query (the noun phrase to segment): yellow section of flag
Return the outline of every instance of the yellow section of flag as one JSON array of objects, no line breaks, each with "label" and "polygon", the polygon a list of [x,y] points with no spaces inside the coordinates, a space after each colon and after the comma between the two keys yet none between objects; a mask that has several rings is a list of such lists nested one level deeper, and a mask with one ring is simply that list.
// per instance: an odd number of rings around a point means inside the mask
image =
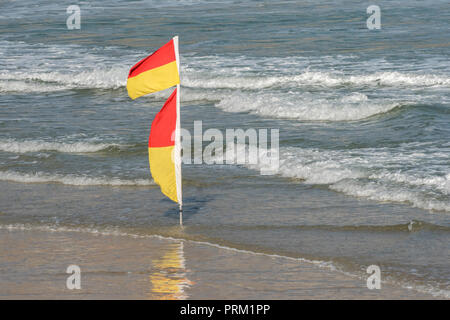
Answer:
[{"label": "yellow section of flag", "polygon": [[178,38],[175,37],[152,54],[135,64],[129,71],[127,83],[127,89],[130,97],[134,99],[147,94],[170,88],[171,87],[180,83],[178,64]]},{"label": "yellow section of flag", "polygon": [[175,165],[173,161],[173,152],[174,146],[170,146],[166,147],[154,147],[148,148],[149,156],[150,170],[152,174],[153,180],[161,187],[161,192],[173,201],[178,203],[177,191],[177,187],[175,171]]},{"label": "yellow section of flag", "polygon": [[135,99],[141,96],[166,89],[180,83],[177,65],[176,61],[174,61],[164,65],[141,73],[136,76],[129,78],[127,82],[127,88],[130,98]]}]

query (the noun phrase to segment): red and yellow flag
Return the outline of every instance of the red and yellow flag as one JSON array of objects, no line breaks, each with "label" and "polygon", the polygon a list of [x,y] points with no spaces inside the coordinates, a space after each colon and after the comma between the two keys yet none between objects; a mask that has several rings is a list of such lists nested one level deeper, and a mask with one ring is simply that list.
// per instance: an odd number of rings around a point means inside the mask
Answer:
[{"label": "red and yellow flag", "polygon": [[181,160],[179,139],[177,139],[179,127],[179,112],[178,108],[179,102],[177,89],[175,89],[162,108],[153,120],[151,127],[148,146],[150,169],[154,180],[161,188],[162,193],[175,202],[181,203]]},{"label": "red and yellow flag", "polygon": [[177,58],[178,54],[178,49],[177,38],[174,38],[151,55],[138,62],[137,64],[133,66],[129,72],[127,83],[127,88],[130,98],[135,99],[141,96],[169,88],[180,83]]},{"label": "red and yellow flag", "polygon": [[153,121],[151,127],[148,146],[149,156],[150,170],[154,180],[160,187],[163,194],[164,194],[172,200],[180,204],[180,224],[181,222],[182,194],[181,157],[180,134],[180,89],[178,50],[178,36],[174,38],[151,55],[139,62],[134,66],[130,70],[127,82],[127,88],[129,96],[133,99],[137,98],[146,94],[170,88],[175,85],[177,86]]}]

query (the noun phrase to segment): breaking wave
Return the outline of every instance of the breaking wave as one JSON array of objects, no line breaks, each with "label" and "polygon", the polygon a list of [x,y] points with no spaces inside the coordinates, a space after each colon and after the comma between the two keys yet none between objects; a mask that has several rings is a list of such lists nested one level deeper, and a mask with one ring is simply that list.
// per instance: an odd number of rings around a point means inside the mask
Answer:
[{"label": "breaking wave", "polygon": [[18,91],[33,92],[37,92],[41,89],[43,92],[56,91],[67,89],[117,89],[125,86],[128,72],[128,68],[119,68],[115,67],[111,68],[104,67],[93,70],[87,70],[79,72],[71,72],[65,73],[56,71],[46,72],[4,72],[0,73],[0,91],[5,92],[14,92]]},{"label": "breaking wave", "polygon": [[[219,74],[215,75],[210,69],[194,69],[187,71],[182,70],[182,85],[190,88],[205,89],[230,89],[251,90],[273,88],[297,88],[301,86],[311,86],[328,87],[351,86],[355,87],[368,86],[404,86],[413,87],[450,86],[450,77],[434,74],[418,74],[403,72],[385,72],[370,74],[353,75],[335,72],[317,71],[306,71],[292,75],[267,75],[263,73],[258,73],[251,75],[244,73],[235,75]],[[16,71],[0,73],[0,92],[40,92],[57,91],[67,89],[116,89],[125,87],[128,71],[128,67],[105,67],[97,67],[93,70],[86,70],[74,72],[47,71],[39,72],[24,72]]]},{"label": "breaking wave", "polygon": [[426,196],[422,190],[409,190],[406,188],[402,188],[398,186],[391,186],[387,184],[383,184],[382,181],[373,181],[365,182],[354,180],[343,180],[330,185],[330,189],[352,196],[362,197],[372,200],[384,202],[389,202],[408,203],[415,207],[432,211],[445,211],[450,212],[450,201],[433,199]]},{"label": "breaking wave", "polygon": [[91,153],[101,151],[111,147],[116,147],[120,145],[116,144],[101,143],[77,142],[70,143],[54,142],[49,142],[41,140],[31,140],[19,141],[11,139],[7,139],[5,140],[0,140],[0,151],[16,153],[23,153],[45,151],[55,151],[65,153]]},{"label": "breaking wave", "polygon": [[450,86],[450,77],[433,74],[418,74],[403,72],[384,72],[356,75],[346,74],[337,72],[315,71],[311,71],[307,70],[298,74],[273,76],[267,75],[244,75],[244,74],[232,76],[220,75],[214,76],[192,72],[192,74],[186,74],[183,79],[183,85],[194,88],[217,88],[240,89],[261,89],[275,87],[287,87],[310,86],[330,87],[349,86],[403,86],[416,87],[439,86]]},{"label": "breaking wave", "polygon": [[[320,185],[326,185],[329,189],[349,195],[381,202],[387,202],[406,203],[415,207],[431,211],[441,211],[450,212],[450,173],[446,172],[446,166],[449,156],[440,158],[431,150],[419,154],[409,153],[407,148],[370,148],[343,150],[324,150],[309,148],[288,147],[279,149],[279,169],[273,170],[266,158],[267,150],[263,149],[258,149],[259,154],[255,157],[250,153],[247,162],[243,165],[250,169],[259,170],[263,174],[270,171],[284,177],[302,180],[305,184]],[[434,161],[434,167],[431,171],[426,168],[419,169],[406,169],[408,165],[417,162],[429,163]],[[242,152],[250,152],[244,146],[238,145]]]},{"label": "breaking wave", "polygon": [[386,101],[370,101],[366,95],[359,93],[354,93],[350,95],[338,98],[329,99],[319,98],[311,94],[301,94],[291,92],[282,94],[267,93],[259,94],[237,93],[225,98],[215,105],[226,112],[248,112],[258,115],[275,118],[282,118],[303,120],[334,121],[357,120],[388,112],[400,105],[397,103]]}]

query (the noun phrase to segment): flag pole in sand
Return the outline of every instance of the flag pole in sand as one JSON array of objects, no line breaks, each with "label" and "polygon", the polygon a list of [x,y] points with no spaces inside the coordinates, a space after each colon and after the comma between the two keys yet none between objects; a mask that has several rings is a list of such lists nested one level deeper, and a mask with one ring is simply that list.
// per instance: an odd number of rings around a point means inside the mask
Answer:
[{"label": "flag pole in sand", "polygon": [[[175,202],[179,204],[180,225],[182,226],[183,222],[182,217],[182,163],[181,154],[180,95],[180,70],[178,36],[176,36],[170,41],[149,56],[143,59],[133,66],[130,70],[127,81],[127,88],[128,94],[132,100],[147,94],[167,89],[176,85],[176,88],[156,116],[152,123],[150,133],[148,146],[150,170],[154,181],[160,186],[162,193]],[[176,115],[176,119],[173,119],[175,110]]]}]

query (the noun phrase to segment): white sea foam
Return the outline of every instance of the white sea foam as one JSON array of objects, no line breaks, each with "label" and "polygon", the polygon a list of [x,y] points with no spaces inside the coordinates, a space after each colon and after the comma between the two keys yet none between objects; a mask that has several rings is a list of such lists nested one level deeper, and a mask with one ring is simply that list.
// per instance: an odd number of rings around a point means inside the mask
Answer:
[{"label": "white sea foam", "polygon": [[450,194],[450,173],[446,175],[438,176],[426,177],[422,177],[411,175],[406,174],[399,172],[389,172],[386,171],[371,175],[370,178],[381,179],[401,183],[417,186],[428,186],[439,190],[444,193],[448,195]]},{"label": "white sea foam", "polygon": [[0,80],[3,80],[0,87],[2,91],[18,91],[19,89],[34,90],[41,88],[46,91],[56,90],[60,90],[61,88],[70,89],[78,88],[83,89],[114,89],[126,86],[128,69],[124,67],[120,68],[116,67],[109,68],[105,67],[100,67],[93,70],[87,70],[75,72],[61,72],[57,71],[41,72],[4,72],[0,73]]},{"label": "white sea foam", "polygon": [[71,143],[57,142],[51,142],[40,140],[27,140],[21,141],[10,139],[6,139],[4,140],[0,140],[0,151],[16,153],[38,152],[41,151],[56,151],[64,153],[88,153],[97,152],[113,146],[120,146],[117,144],[98,143],[84,142],[75,142]]},{"label": "white sea foam", "polygon": [[10,93],[37,93],[41,92],[43,93],[48,92],[52,92],[65,90],[68,88],[65,86],[56,84],[46,83],[29,82],[25,81],[9,80],[0,80],[0,92]]},{"label": "white sea foam", "polygon": [[[411,71],[411,64],[388,62],[384,59],[362,60],[356,56],[348,55],[301,57],[303,56],[277,57],[220,56],[219,55],[203,56],[183,55],[182,60],[182,85],[194,88],[224,88],[245,90],[250,89],[260,89],[272,87],[287,87],[310,86],[333,87],[346,85],[353,86],[402,86],[415,87],[438,86],[450,86],[450,77],[445,72],[448,65],[447,61],[434,61],[416,62],[418,71]],[[0,91],[45,90],[82,88],[105,89],[113,89],[125,86],[129,69],[135,62],[148,55],[149,51],[126,50],[112,46],[99,48],[95,47],[91,48],[77,45],[65,45],[31,44],[20,41],[0,41],[0,55],[6,59],[14,60],[14,64],[0,72]],[[15,66],[28,65],[25,71]],[[441,70],[426,73],[419,70]],[[26,64],[31,58],[35,62],[31,65]],[[378,71],[387,68],[392,71]],[[121,54],[117,55],[119,49]]]},{"label": "white sea foam", "polygon": [[[441,74],[395,71],[358,73],[354,70],[341,71],[329,70],[321,70],[319,66],[314,70],[306,69],[303,62],[292,65],[287,70],[282,67],[274,68],[268,73],[265,65],[251,64],[234,66],[232,58],[220,57],[214,58],[224,60],[225,66],[217,67],[217,61],[211,58],[205,59],[198,57],[186,57],[186,64],[182,66],[182,85],[187,87],[201,89],[223,89],[254,90],[272,88],[297,88],[302,86],[333,87],[347,86],[352,87],[380,86],[426,87],[441,86],[450,87],[450,77]],[[0,73],[0,92],[21,91],[49,91],[65,89],[115,89],[125,87],[130,66],[114,66],[105,62],[105,57],[88,55],[89,61],[83,61],[83,55],[77,55],[80,65],[86,64],[86,67],[73,70],[65,70],[63,65],[56,65],[52,64],[47,68],[38,68],[25,71],[9,70]]]},{"label": "white sea foam", "polygon": [[[427,210],[450,211],[449,187],[450,173],[445,173],[446,167],[446,158],[439,159],[434,156],[433,152],[413,153],[407,148],[369,148],[345,150],[324,150],[309,148],[288,147],[279,149],[279,167],[277,173],[283,177],[299,179],[304,183],[316,185],[326,185],[332,190],[354,196],[382,202],[388,202],[407,203],[415,207]],[[261,160],[258,164],[244,165],[250,169],[259,170],[264,168],[265,163]],[[420,168],[406,169],[410,165],[418,162],[424,164]],[[428,169],[426,164],[434,161],[434,169]]]},{"label": "white sea foam", "polygon": [[382,181],[376,181],[362,182],[349,179],[351,180],[342,180],[329,186],[332,190],[344,193],[348,195],[366,198],[372,200],[378,201],[399,202],[403,202],[411,204],[415,207],[427,210],[431,210],[450,211],[450,201],[431,199],[426,197],[423,193],[407,189],[382,183]]},{"label": "white sea foam", "polygon": [[194,88],[217,88],[240,89],[262,89],[274,87],[284,87],[313,86],[325,87],[354,86],[358,87],[365,86],[403,86],[416,87],[439,86],[450,86],[450,77],[434,74],[419,74],[403,72],[382,72],[366,74],[348,74],[340,72],[318,71],[313,71],[307,70],[298,74],[282,75],[248,74],[231,75],[221,74],[217,75],[205,72],[196,72],[186,73],[183,78],[183,85]]},{"label": "white sea foam", "polygon": [[350,120],[360,120],[378,114],[387,112],[397,107],[398,103],[390,102],[389,100],[381,101],[370,101],[366,95],[357,92],[350,95],[337,98],[321,98],[314,95],[305,93],[301,94],[293,92],[285,93],[268,93],[254,94],[239,92],[223,99],[215,105],[221,109],[228,112],[249,112],[266,117],[305,120],[339,121]]},{"label": "white sea foam", "polygon": [[0,171],[0,180],[27,183],[59,183],[67,185],[84,186],[99,186],[103,185],[108,186],[146,186],[155,184],[149,179],[136,179],[132,180],[110,177],[97,177],[77,175],[67,174],[68,175],[56,174],[50,174],[41,172],[31,173],[24,173],[12,171]]}]

